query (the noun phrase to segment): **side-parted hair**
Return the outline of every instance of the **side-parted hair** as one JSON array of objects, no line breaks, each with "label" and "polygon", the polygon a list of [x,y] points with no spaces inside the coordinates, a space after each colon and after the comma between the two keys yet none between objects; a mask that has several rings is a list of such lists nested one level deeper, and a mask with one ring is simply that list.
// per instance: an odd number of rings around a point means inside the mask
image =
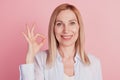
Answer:
[{"label": "side-parted hair", "polygon": [[84,35],[83,24],[81,15],[78,9],[74,6],[70,4],[66,3],[65,3],[63,4],[62,4],[57,7],[56,7],[51,16],[49,24],[48,33],[48,46],[49,50],[48,50],[49,52],[47,56],[47,58],[46,62],[48,66],[52,66],[54,63],[56,59],[56,55],[57,51],[58,43],[57,39],[55,37],[55,33],[54,29],[56,21],[56,19],[59,13],[64,10],[68,10],[68,9],[73,11],[77,18],[78,24],[80,28],[79,27],[78,38],[76,41],[75,46],[77,52],[78,52],[81,59],[83,63],[84,64],[88,64],[86,65],[90,64],[90,61],[88,57],[85,52],[84,47],[85,43],[84,45],[85,40],[84,39]]}]

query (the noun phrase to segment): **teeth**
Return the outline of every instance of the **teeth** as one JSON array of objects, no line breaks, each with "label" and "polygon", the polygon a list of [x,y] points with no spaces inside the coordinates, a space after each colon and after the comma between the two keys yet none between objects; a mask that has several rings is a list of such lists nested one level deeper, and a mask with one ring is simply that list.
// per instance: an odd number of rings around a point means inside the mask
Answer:
[{"label": "teeth", "polygon": [[71,38],[73,36],[70,35],[68,36],[61,36],[64,38]]}]

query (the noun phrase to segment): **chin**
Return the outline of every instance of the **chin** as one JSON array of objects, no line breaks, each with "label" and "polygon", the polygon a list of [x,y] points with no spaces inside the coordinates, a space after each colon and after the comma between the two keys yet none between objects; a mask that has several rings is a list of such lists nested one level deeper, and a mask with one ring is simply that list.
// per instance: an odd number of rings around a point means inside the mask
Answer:
[{"label": "chin", "polygon": [[66,47],[69,47],[75,45],[75,43],[70,43],[66,42],[64,43],[64,42],[60,44]]}]

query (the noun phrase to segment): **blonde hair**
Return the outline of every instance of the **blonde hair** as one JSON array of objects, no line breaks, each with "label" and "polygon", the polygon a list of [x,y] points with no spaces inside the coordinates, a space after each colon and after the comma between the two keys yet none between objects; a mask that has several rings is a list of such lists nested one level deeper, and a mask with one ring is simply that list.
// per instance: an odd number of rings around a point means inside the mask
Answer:
[{"label": "blonde hair", "polygon": [[77,50],[81,59],[84,64],[90,64],[89,58],[88,57],[85,52],[84,47],[84,43],[85,39],[84,41],[84,35],[83,24],[82,19],[80,13],[76,7],[72,5],[65,3],[66,4],[62,4],[57,7],[56,7],[51,16],[49,24],[48,35],[48,40],[49,54],[47,56],[47,62],[46,60],[47,64],[47,65],[52,66],[52,64],[54,64],[56,58],[57,48],[58,43],[55,37],[54,31],[54,27],[55,25],[56,19],[59,13],[63,10],[67,10],[68,9],[72,10],[75,14],[77,18],[79,26],[80,26],[79,31],[78,35],[79,33],[79,35],[77,40],[75,44],[76,50],[76,52]]}]

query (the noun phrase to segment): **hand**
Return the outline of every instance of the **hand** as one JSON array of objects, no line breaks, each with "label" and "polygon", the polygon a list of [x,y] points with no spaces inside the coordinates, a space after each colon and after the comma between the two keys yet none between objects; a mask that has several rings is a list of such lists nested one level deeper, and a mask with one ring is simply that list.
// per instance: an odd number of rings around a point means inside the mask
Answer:
[{"label": "hand", "polygon": [[[31,31],[29,28],[28,24],[26,25],[27,27],[27,33],[26,35],[23,31],[23,34],[28,43],[28,50],[26,58],[26,63],[28,64],[29,63],[33,63],[34,58],[35,54],[39,51],[44,44],[46,39],[44,35],[37,33],[38,34],[34,34],[34,28],[35,24],[33,25]],[[37,38],[40,37],[42,39],[40,43],[37,42]]]}]

